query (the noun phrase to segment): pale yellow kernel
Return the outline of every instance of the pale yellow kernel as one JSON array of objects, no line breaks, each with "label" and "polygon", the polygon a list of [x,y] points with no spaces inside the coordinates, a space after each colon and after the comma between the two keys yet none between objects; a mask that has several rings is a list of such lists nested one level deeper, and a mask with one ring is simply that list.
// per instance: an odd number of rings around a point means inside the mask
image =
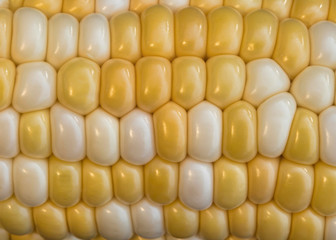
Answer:
[{"label": "pale yellow kernel", "polygon": [[329,0],[293,0],[290,17],[295,18],[300,20],[308,26],[308,27],[319,21],[326,20],[328,15],[329,5]]},{"label": "pale yellow kernel", "polygon": [[99,165],[94,163],[87,159],[84,159],[82,166],[82,182],[83,180],[82,197],[83,201],[88,205],[94,207],[98,207],[103,205],[112,199],[113,192],[112,191],[112,184],[111,171],[110,167],[104,166]]},{"label": "pale yellow kernel", "polygon": [[171,59],[175,56],[174,44],[174,19],[173,12],[167,7],[163,5],[155,5],[144,10],[141,14],[141,47],[143,56],[159,56]]},{"label": "pale yellow kernel", "polygon": [[256,204],[261,204],[269,202],[273,197],[275,189],[277,177],[278,170],[279,160],[278,158],[269,158],[258,155],[253,160],[248,163],[248,177],[249,177],[248,181],[249,185],[248,190],[248,196],[249,200]]},{"label": "pale yellow kernel", "polygon": [[256,121],[257,123],[256,111],[254,107],[248,103],[244,101],[240,101],[233,104],[226,108],[223,114],[223,152],[224,156],[232,160],[242,162],[247,162],[251,160],[256,156],[257,152],[257,136]]},{"label": "pale yellow kernel", "polygon": [[284,18],[288,18],[289,16],[293,0],[266,0],[268,1],[263,1],[262,9],[267,9],[271,11],[277,16],[279,20],[283,20]]},{"label": "pale yellow kernel", "polygon": [[271,12],[263,9],[252,12],[245,16],[244,21],[244,32],[240,52],[240,56],[247,62],[255,59],[262,58],[267,58],[271,57],[275,46],[278,29],[278,20],[276,16]]},{"label": "pale yellow kernel", "polygon": [[134,63],[141,57],[141,48],[140,41],[141,37],[140,20],[139,16],[135,12],[128,11],[117,15],[111,18],[110,22],[111,42],[111,54],[112,58],[121,58],[130,61]]},{"label": "pale yellow kernel", "polygon": [[0,57],[3,58],[10,58],[11,43],[12,31],[12,21],[13,13],[8,9],[4,8],[0,8]]},{"label": "pale yellow kernel", "polygon": [[258,204],[257,221],[257,226],[256,237],[259,239],[265,239],[280,240],[287,239],[290,232],[291,222],[291,214],[284,211],[277,206],[277,204],[272,201],[265,204],[259,205]]},{"label": "pale yellow kernel", "polygon": [[216,206],[213,205],[207,209],[200,212],[200,225],[199,236],[203,238],[204,239],[210,240],[214,240],[225,239],[229,234],[228,221],[227,216],[227,212],[216,207]]},{"label": "pale yellow kernel", "polygon": [[94,208],[92,208],[88,206],[81,202],[76,205],[67,209],[67,222],[69,227],[69,231],[75,236],[82,239],[90,239],[96,236],[97,235],[97,231],[95,219],[95,213]]},{"label": "pale yellow kernel", "polygon": [[227,210],[232,209],[240,205],[245,201],[247,197],[248,187],[248,182],[247,167],[245,163],[240,163],[236,162],[223,158],[221,158],[214,163],[214,203],[219,207]]},{"label": "pale yellow kernel", "polygon": [[161,57],[144,57],[139,60],[136,64],[136,98],[138,107],[145,111],[150,113],[154,111],[164,104],[169,101],[171,94],[171,66],[170,62],[166,59]]},{"label": "pale yellow kernel", "polygon": [[63,3],[62,11],[65,13],[68,13],[74,16],[79,19],[81,19],[87,15],[94,12],[95,8],[95,1],[93,0],[64,0]]},{"label": "pale yellow kernel", "polygon": [[316,164],[314,169],[315,171],[315,178],[314,191],[311,204],[312,208],[319,214],[323,216],[328,216],[335,215],[336,213],[336,168],[333,166],[328,165],[320,161]]},{"label": "pale yellow kernel", "polygon": [[[51,0],[53,1],[47,0],[24,0],[23,6],[27,7],[31,7],[36,8],[43,12],[47,17],[50,17],[55,14],[61,12],[62,8],[62,0]],[[65,2],[67,2],[66,0]]]},{"label": "pale yellow kernel", "polygon": [[178,180],[178,174],[179,176],[178,168],[178,164],[166,161],[158,157],[156,157],[148,163],[144,168],[145,188],[146,197],[153,201],[157,203],[166,205],[171,203],[177,198]]},{"label": "pale yellow kernel", "polygon": [[304,164],[313,164],[317,162],[319,158],[319,144],[318,123],[318,119],[317,115],[313,112],[303,108],[298,108],[295,114],[292,124],[287,143],[285,150],[283,154],[286,159],[299,163]]},{"label": "pale yellow kernel", "polygon": [[100,103],[103,108],[108,112],[113,115],[117,117],[121,117],[130,111],[134,108],[136,104],[135,99],[135,72],[133,64],[125,60],[119,59],[111,59],[104,63],[102,67],[101,78],[100,99]]},{"label": "pale yellow kernel", "polygon": [[49,194],[50,200],[59,206],[64,207],[69,207],[74,205],[79,202],[81,196],[82,182],[82,177],[81,162],[71,162],[59,160],[55,156],[51,156],[49,160]]},{"label": "pale yellow kernel", "polygon": [[310,166],[298,164],[284,159],[280,161],[277,183],[274,198],[275,202],[283,209],[288,212],[299,212],[305,209],[309,206],[311,199],[313,191],[314,181],[314,167]]},{"label": "pale yellow kernel", "polygon": [[207,75],[206,98],[207,100],[222,109],[235,102],[240,100],[242,98],[245,84],[246,71],[245,70],[245,64],[242,59],[237,56],[229,55],[223,55],[221,56],[216,56],[211,58],[206,62],[207,70]]},{"label": "pale yellow kernel", "polygon": [[291,231],[288,239],[291,240],[296,240],[300,239],[309,240],[322,240],[324,235],[324,232],[325,218],[321,216],[315,212],[310,208],[307,209],[301,212],[294,214],[293,213],[292,220]]},{"label": "pale yellow kernel", "polygon": [[196,57],[204,58],[206,54],[207,27],[207,22],[205,14],[199,9],[195,7],[188,7],[180,10],[175,14],[175,40],[176,54],[178,57],[183,56],[198,56]]},{"label": "pale yellow kernel", "polygon": [[200,8],[205,14],[209,12],[210,11],[215,8],[223,5],[223,0],[205,0],[207,1],[201,0],[190,0],[190,6],[192,6]]},{"label": "pale yellow kernel", "polygon": [[[0,59],[0,110],[2,110],[6,108],[11,104],[14,86],[15,76],[15,66],[13,62],[7,59]],[[2,41],[0,39],[0,45]],[[1,13],[1,8],[0,10],[0,15]],[[3,31],[0,31],[0,35],[1,33]]]},{"label": "pale yellow kernel", "polygon": [[13,197],[1,202],[0,203],[0,223],[5,230],[12,234],[21,235],[27,234],[32,232],[34,228],[33,218],[32,213],[32,208],[26,207],[21,204],[15,197]]},{"label": "pale yellow kernel", "polygon": [[50,127],[49,110],[40,110],[42,111],[31,112],[22,114],[20,120],[19,134],[20,144],[20,148],[22,152],[26,155],[30,157],[39,158],[44,158],[48,157],[51,153],[51,138]]},{"label": "pale yellow kernel", "polygon": [[146,9],[151,6],[156,5],[158,2],[158,0],[130,0],[130,5],[129,10],[132,11],[136,12],[136,13],[140,14]]},{"label": "pale yellow kernel", "polygon": [[190,209],[186,207],[178,200],[169,205],[165,205],[164,208],[165,223],[166,227],[166,232],[174,237],[179,238],[185,238],[194,236],[198,232],[199,224],[199,212],[195,210]]},{"label": "pale yellow kernel", "polygon": [[238,11],[233,8],[229,7],[222,7],[212,10],[207,16],[208,23],[207,46],[207,56],[210,57],[222,54],[229,54],[238,55],[240,48],[243,32],[243,19],[241,15]]},{"label": "pale yellow kernel", "polygon": [[57,81],[57,95],[59,102],[68,108],[73,111],[80,114],[85,115],[91,112],[98,106],[99,102],[100,67],[94,62],[85,58],[78,58],[74,58],[63,65],[58,72]]},{"label": "pale yellow kernel", "polygon": [[153,114],[153,118],[155,137],[156,149],[159,156],[164,159],[169,161],[176,162],[180,162],[185,158],[187,150],[187,114],[185,110],[181,107],[173,102],[169,102],[159,109]]},{"label": "pale yellow kernel", "polygon": [[137,202],[143,198],[144,193],[143,184],[144,186],[143,179],[143,167],[127,163],[127,162],[123,160],[119,160],[112,168],[112,172],[113,186],[114,194],[118,200],[125,204],[133,204]]},{"label": "pale yellow kernel", "polygon": [[307,27],[300,21],[296,19],[285,19],[279,23],[279,29],[276,44],[274,50],[272,58],[281,66],[288,75],[291,80],[300,72],[306,67],[308,66],[310,58],[310,46],[309,35]]},{"label": "pale yellow kernel", "polygon": [[233,7],[239,11],[242,15],[245,15],[255,10],[260,9],[262,4],[262,0],[224,0],[224,5]]},{"label": "pale yellow kernel", "polygon": [[203,100],[205,96],[206,80],[206,67],[204,61],[200,58],[189,56],[175,58],[172,64],[172,70],[173,74],[172,83],[172,100],[186,109],[189,109]]},{"label": "pale yellow kernel", "polygon": [[33,214],[35,226],[40,235],[45,238],[53,240],[62,239],[66,237],[68,233],[68,229],[66,219],[66,212],[64,208],[58,207],[49,201],[40,206],[33,208]]},{"label": "pale yellow kernel", "polygon": [[256,227],[257,209],[256,205],[246,200],[243,204],[236,208],[228,211],[229,225],[230,229],[230,233],[237,237],[244,238],[250,238],[254,236],[255,235]]}]

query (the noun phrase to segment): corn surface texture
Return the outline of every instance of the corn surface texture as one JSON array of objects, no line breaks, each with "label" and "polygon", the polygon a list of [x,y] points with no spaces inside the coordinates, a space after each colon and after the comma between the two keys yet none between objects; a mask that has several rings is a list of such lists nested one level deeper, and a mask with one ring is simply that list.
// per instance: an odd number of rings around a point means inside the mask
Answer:
[{"label": "corn surface texture", "polygon": [[336,106],[335,81],[336,59],[336,0],[0,0],[0,240],[147,240],[225,240],[255,239],[264,240],[336,240]]}]

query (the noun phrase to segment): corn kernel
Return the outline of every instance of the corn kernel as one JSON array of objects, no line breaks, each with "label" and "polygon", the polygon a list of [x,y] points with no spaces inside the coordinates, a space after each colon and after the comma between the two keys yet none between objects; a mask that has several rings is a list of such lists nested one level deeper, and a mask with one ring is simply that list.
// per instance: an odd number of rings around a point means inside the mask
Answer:
[{"label": "corn kernel", "polygon": [[13,13],[9,10],[1,7],[0,12],[0,57],[3,58],[8,58],[10,57],[10,53],[12,37],[12,19]]},{"label": "corn kernel", "polygon": [[4,110],[6,108],[11,104],[14,86],[16,71],[15,66],[13,62],[7,59],[0,59],[0,110]]},{"label": "corn kernel", "polygon": [[[13,192],[13,187],[12,168],[12,159],[8,159],[0,158],[0,182],[2,183],[2,187],[0,189],[0,201],[3,201],[7,199],[12,196]],[[1,223],[1,219],[0,221]],[[1,234],[0,236],[1,238]]]}]

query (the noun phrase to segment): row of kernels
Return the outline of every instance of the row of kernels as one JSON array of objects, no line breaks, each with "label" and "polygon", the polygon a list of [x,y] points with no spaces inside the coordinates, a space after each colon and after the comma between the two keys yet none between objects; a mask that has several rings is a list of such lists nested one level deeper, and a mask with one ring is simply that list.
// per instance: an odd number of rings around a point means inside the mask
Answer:
[{"label": "row of kernels", "polygon": [[42,158],[49,157],[52,151],[59,159],[70,161],[80,161],[87,155],[94,162],[101,165],[113,165],[121,157],[132,164],[143,165],[150,161],[156,153],[164,159],[174,162],[181,162],[188,154],[193,158],[206,162],[212,162],[218,159],[222,153],[229,159],[240,162],[248,162],[258,153],[268,157],[277,157],[283,154],[287,159],[304,164],[313,164],[317,162],[319,157],[328,164],[335,165],[335,155],[333,151],[333,144],[335,140],[335,132],[332,127],[335,122],[335,107],[330,107],[320,114],[320,122],[316,114],[304,108],[297,109],[293,97],[287,93],[281,93],[272,97],[260,106],[257,111],[253,106],[243,101],[236,102],[224,110],[223,115],[220,109],[206,101],[202,102],[191,109],[187,114],[185,110],[173,102],[169,102],[155,112],[153,116],[136,108],[122,118],[119,123],[118,119],[99,108],[84,118],[84,117],[71,111],[57,103],[50,110],[43,110],[19,115],[13,108],[8,108],[0,112],[0,121],[3,127],[1,134],[0,156],[6,158],[15,157],[21,151],[31,157]]},{"label": "row of kernels", "polygon": [[66,1],[62,4],[63,0],[55,0],[51,2],[44,0],[5,0],[1,7],[9,7],[12,11],[23,6],[30,7],[34,7],[44,12],[49,17],[54,14],[61,12],[69,13],[80,19],[81,18],[95,11],[103,14],[108,18],[120,12],[128,10],[140,13],[149,7],[159,3],[165,5],[175,11],[189,5],[197,7],[206,13],[215,8],[223,5],[236,8],[243,16],[250,12],[262,8],[272,10],[281,20],[287,17],[291,17],[299,19],[305,22],[305,24],[310,25],[318,21],[327,19],[331,20],[335,19],[334,9],[335,5],[335,1],[331,0],[330,1],[324,0],[313,1],[293,0],[288,1],[280,0],[269,0],[265,1],[259,0],[248,1],[244,0],[213,0],[209,1],[201,0],[185,0],[181,1],[171,0],[116,0],[112,1],[102,0],[86,0]]},{"label": "row of kernels", "polygon": [[[104,63],[101,69],[96,63],[85,58],[74,58],[64,64],[58,72],[56,82],[56,72],[52,66],[45,62],[35,62],[20,64],[15,70],[15,66],[10,60],[0,59],[1,77],[0,82],[2,86],[0,102],[0,110],[8,107],[12,101],[15,109],[20,112],[26,112],[44,109],[49,107],[56,101],[56,88],[59,101],[73,111],[86,115],[98,106],[99,102],[104,109],[117,117],[121,117],[137,105],[142,109],[151,113],[171,99],[187,110],[203,100],[204,98],[222,109],[242,98],[257,107],[268,98],[277,93],[288,91],[290,82],[286,74],[276,62],[267,58],[254,60],[245,65],[241,58],[231,55],[221,55],[210,58],[206,63],[202,59],[195,57],[178,57],[171,63],[162,57],[145,57],[140,59],[134,67],[130,62],[120,59],[112,59]],[[304,69],[293,81],[290,91],[294,96],[299,105],[318,113],[334,103],[335,81],[334,73],[330,68],[319,66],[311,66]]]},{"label": "row of kernels", "polygon": [[171,204],[177,197],[187,206],[193,209],[202,210],[206,209],[214,202],[218,207],[228,210],[233,209],[241,205],[247,198],[254,203],[262,204],[274,199],[280,207],[289,212],[299,212],[307,208],[310,204],[320,215],[329,216],[336,213],[334,184],[336,180],[336,173],[335,168],[320,161],[314,167],[293,163],[287,160],[271,159],[259,156],[247,164],[234,162],[224,158],[218,160],[213,164],[198,161],[188,157],[180,164],[167,162],[157,157],[143,167],[130,164],[123,160],[118,161],[112,168],[103,166],[97,165],[86,159],[81,162],[68,162],[62,161],[53,156],[48,161],[44,159],[34,159],[20,155],[13,160],[1,159],[0,169],[2,174],[1,179],[4,185],[0,193],[1,200],[8,199],[14,192],[17,199],[25,205],[33,207],[41,205],[49,198],[57,205],[63,207],[70,207],[78,203],[81,199],[88,205],[93,207],[102,206],[114,196],[124,204],[135,204],[144,196],[159,204]]},{"label": "row of kernels", "polygon": [[[310,208],[292,215],[282,210],[273,202],[257,205],[247,201],[238,208],[226,212],[214,206],[200,212],[192,210],[186,207],[178,200],[169,205],[161,207],[145,199],[136,204],[129,207],[117,201],[113,200],[101,207],[94,209],[83,203],[79,203],[75,206],[67,209],[60,208],[49,202],[33,209],[22,206],[14,197],[0,205],[1,212],[7,215],[1,215],[0,220],[4,228],[12,234],[21,235],[31,233],[35,227],[42,236],[51,239],[65,239],[69,230],[75,237],[88,239],[93,238],[98,234],[107,239],[134,239],[133,233],[142,236],[135,239],[152,238],[164,238],[164,233],[169,234],[167,239],[186,238],[198,235],[199,239],[226,239],[230,234],[234,237],[246,239],[256,237],[262,239],[324,239],[332,239],[334,235],[332,228],[335,224],[335,217],[322,217]],[[14,217],[17,213],[21,213],[19,218]]]},{"label": "row of kernels", "polygon": [[[201,11],[195,8],[185,8],[175,13],[175,28],[174,26],[174,14],[160,4],[146,10],[141,16],[141,28],[140,24],[140,18],[132,12],[125,12],[111,19],[110,26],[105,17],[99,14],[93,14],[86,16],[79,25],[77,20],[68,14],[58,14],[52,17],[48,23],[44,15],[37,10],[30,8],[22,8],[15,12],[12,26],[12,15],[9,10],[1,9],[0,14],[2,18],[2,34],[1,56],[9,58],[10,54],[9,50],[11,45],[11,55],[15,62],[40,61],[45,59],[58,69],[66,61],[77,55],[91,59],[101,64],[111,56],[115,58],[122,58],[134,62],[142,56],[160,56],[172,59],[175,55],[179,57],[186,55],[202,57],[223,54],[237,54],[240,49],[240,54],[245,61],[250,61],[258,58],[273,57],[284,69],[291,79],[307,66],[310,58],[311,64],[321,64],[335,69],[336,61],[334,57],[335,47],[333,42],[325,39],[336,37],[333,33],[336,26],[333,22],[320,22],[311,27],[310,33],[311,39],[310,43],[308,30],[300,21],[293,19],[287,19],[279,23],[279,34],[277,17],[265,10],[258,10],[247,15],[244,24],[244,35],[242,17],[235,10],[225,7],[217,9],[208,16],[208,27],[206,17]],[[310,44],[312,53],[310,57]]]}]

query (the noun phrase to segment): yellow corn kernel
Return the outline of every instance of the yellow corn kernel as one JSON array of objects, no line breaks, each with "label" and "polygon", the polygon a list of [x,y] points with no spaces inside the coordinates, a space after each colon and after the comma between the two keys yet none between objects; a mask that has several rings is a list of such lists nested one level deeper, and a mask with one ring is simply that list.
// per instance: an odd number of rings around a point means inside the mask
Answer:
[{"label": "yellow corn kernel", "polygon": [[140,26],[140,20],[138,15],[133,12],[129,11],[117,15],[111,18],[110,22],[111,42],[111,56],[114,58],[121,58],[132,62],[136,62],[141,56],[141,52],[140,37],[141,33]]},{"label": "yellow corn kernel", "polygon": [[185,157],[187,152],[187,114],[185,110],[181,107],[173,102],[169,102],[156,111],[153,115],[154,130],[155,134],[155,139],[156,149],[159,156],[164,159],[170,161],[174,162],[178,162],[182,161]]},{"label": "yellow corn kernel", "polygon": [[247,168],[245,163],[240,163],[236,162],[223,158],[221,158],[214,163],[214,203],[219,207],[227,210],[236,208],[244,202],[247,198],[248,184]]},{"label": "yellow corn kernel", "polygon": [[82,198],[84,202],[90,206],[94,207],[101,206],[111,200],[113,194],[112,191],[112,186],[111,171],[109,167],[99,165],[94,163],[87,159],[84,159],[82,166],[82,181],[83,186],[82,191]]},{"label": "yellow corn kernel", "polygon": [[20,120],[19,132],[20,146],[21,151],[26,155],[31,157],[40,158],[45,158],[51,155],[51,140],[49,110],[43,110],[41,111],[31,112],[22,114]]},{"label": "yellow corn kernel", "polygon": [[319,215],[310,208],[307,208],[307,209],[301,212],[293,214],[292,220],[291,231],[288,239],[291,240],[303,239],[308,240],[322,240],[324,235],[324,229],[325,221],[324,217],[323,217]]},{"label": "yellow corn kernel", "polygon": [[175,15],[175,42],[176,54],[178,57],[183,56],[195,56],[199,57],[204,58],[206,54],[207,26],[207,22],[205,14],[199,9],[194,7],[188,7],[178,11]]},{"label": "yellow corn kernel", "polygon": [[141,14],[141,47],[143,56],[159,56],[171,59],[175,56],[174,46],[174,17],[172,11],[168,8],[162,5],[155,5],[144,10]]},{"label": "yellow corn kernel", "polygon": [[140,14],[146,9],[152,6],[157,4],[158,2],[158,0],[130,0],[130,5],[129,10],[132,11],[136,12],[136,13]]},{"label": "yellow corn kernel", "polygon": [[172,100],[187,110],[203,100],[205,96],[206,78],[206,73],[205,64],[203,60],[199,58],[190,56],[175,58],[172,64],[172,71],[173,75],[172,80]]},{"label": "yellow corn kernel", "polygon": [[289,234],[290,232],[291,214],[286,212],[282,210],[273,202],[269,202],[265,204],[258,205],[257,217],[257,226],[256,237],[259,239],[270,239],[277,240],[288,239]]},{"label": "yellow corn kernel", "polygon": [[330,3],[329,8],[328,20],[331,21],[336,22],[336,0],[329,0]]},{"label": "yellow corn kernel", "polygon": [[266,9],[270,10],[279,18],[277,19],[282,20],[289,17],[290,12],[293,0],[266,0],[268,1],[263,1],[262,9]]},{"label": "yellow corn kernel", "polygon": [[211,57],[222,54],[231,54],[238,55],[240,48],[243,32],[243,20],[241,15],[238,11],[233,8],[229,7],[220,7],[222,8],[217,8],[210,12],[207,16],[208,23],[207,44],[207,56]]},{"label": "yellow corn kernel", "polygon": [[303,165],[299,164],[283,159],[282,159],[280,163],[278,175],[277,184],[274,196],[274,200],[280,207],[288,212],[299,212],[305,209],[309,206],[311,199],[313,191],[314,181],[314,170],[312,166]]},{"label": "yellow corn kernel", "polygon": [[18,8],[22,7],[23,3],[23,0],[8,0],[9,4],[9,9],[12,11],[16,11]]},{"label": "yellow corn kernel", "polygon": [[215,8],[223,5],[223,0],[206,0],[208,1],[200,0],[190,0],[190,6],[192,6],[196,7],[200,9],[206,14],[210,11]]},{"label": "yellow corn kernel", "polygon": [[195,210],[190,209],[186,207],[178,200],[168,205],[164,205],[164,214],[165,218],[166,232],[174,237],[179,238],[185,238],[193,236],[198,232],[199,224],[199,212]]},{"label": "yellow corn kernel", "polygon": [[[2,110],[6,108],[11,104],[14,86],[15,76],[15,66],[13,62],[7,59],[0,59],[0,110]],[[2,31],[0,29],[0,35]],[[0,15],[1,13],[1,8],[0,10]],[[0,39],[0,43],[2,42]]]},{"label": "yellow corn kernel", "polygon": [[66,237],[68,233],[68,229],[66,220],[66,216],[65,209],[56,206],[49,201],[42,205],[34,208],[33,210],[33,214],[35,226],[37,230],[41,235],[42,237],[53,240],[54,239],[62,239]]},{"label": "yellow corn kernel", "polygon": [[95,215],[94,208],[89,207],[84,204],[84,203],[81,202],[76,205],[67,209],[67,221],[69,228],[70,232],[75,236],[82,239],[90,239],[96,236],[97,234],[96,224],[95,219]]},{"label": "yellow corn kernel", "polygon": [[117,117],[121,117],[130,111],[135,107],[135,73],[134,66],[129,62],[125,60],[119,59],[111,59],[104,63],[102,67],[101,79],[100,98],[100,103],[103,108],[111,114]]},{"label": "yellow corn kernel", "polygon": [[34,230],[34,226],[32,212],[32,208],[26,207],[21,204],[15,197],[10,198],[4,201],[0,202],[0,223],[3,227],[7,231],[12,234],[21,235],[30,233]]},{"label": "yellow corn kernel", "polygon": [[136,100],[138,107],[146,111],[151,113],[164,104],[169,101],[171,94],[171,64],[167,59],[159,57],[144,57],[139,60],[136,64]]},{"label": "yellow corn kernel", "polygon": [[286,147],[283,156],[287,159],[293,161],[297,163],[306,164],[313,164],[317,162],[319,158],[319,143],[318,122],[318,118],[316,114],[311,111],[307,110],[303,108],[298,108],[296,112],[293,120]]},{"label": "yellow corn kernel", "polygon": [[246,74],[245,69],[245,65],[242,59],[237,56],[229,55],[223,55],[221,56],[216,56],[211,58],[206,62],[207,70],[207,75],[206,98],[207,100],[222,109],[226,108],[229,105],[241,99],[242,98],[245,84],[245,78]]},{"label": "yellow corn kernel", "polygon": [[227,212],[216,207],[216,206],[212,205],[207,209],[200,212],[200,228],[199,233],[200,237],[201,237],[208,240],[214,240],[225,239],[229,234],[227,215]]},{"label": "yellow corn kernel", "polygon": [[276,16],[271,12],[267,10],[258,10],[248,14],[244,19],[244,32],[242,40],[240,51],[240,56],[247,62],[255,59],[262,58],[271,57],[274,49],[278,28],[278,20]]},{"label": "yellow corn kernel", "polygon": [[248,163],[248,196],[249,200],[256,204],[261,204],[269,202],[273,197],[276,184],[277,176],[278,172],[279,158],[267,158],[259,155]]},{"label": "yellow corn kernel", "polygon": [[293,0],[290,17],[299,19],[300,20],[308,26],[308,27],[319,21],[326,20],[328,15],[329,5],[329,0]]},{"label": "yellow corn kernel", "polygon": [[314,169],[315,171],[315,176],[314,191],[311,203],[312,208],[319,214],[323,216],[328,216],[335,215],[336,211],[336,188],[335,190],[336,182],[336,174],[335,167],[326,164],[320,161],[316,164]]},{"label": "yellow corn kernel", "polygon": [[246,200],[243,204],[236,208],[228,211],[229,225],[231,235],[232,234],[235,236],[242,238],[250,238],[254,236],[256,229],[256,228],[257,206]]},{"label": "yellow corn kernel", "polygon": [[3,58],[9,58],[10,56],[12,28],[12,17],[13,15],[11,11],[7,9],[1,7],[0,12],[0,57]]},{"label": "yellow corn kernel", "polygon": [[95,1],[93,0],[64,0],[63,3],[62,12],[71,14],[80,20],[81,19],[85,16],[89,14],[94,12],[95,5]]},{"label": "yellow corn kernel", "polygon": [[100,73],[100,69],[98,65],[94,62],[85,58],[73,58],[62,66],[58,72],[57,81],[57,94],[59,102],[71,110],[80,114],[85,115],[92,111],[98,106],[99,102],[98,93],[99,95]]},{"label": "yellow corn kernel", "polygon": [[257,153],[257,146],[256,111],[254,107],[248,103],[243,101],[240,101],[233,104],[226,108],[223,114],[223,154],[228,158],[235,161],[243,162],[247,162],[253,159]]},{"label": "yellow corn kernel", "polygon": [[143,183],[143,167],[131,164],[130,164],[123,160],[119,160],[112,168],[112,174],[114,194],[119,201],[126,204],[133,204],[137,202],[142,199],[144,194]]},{"label": "yellow corn kernel", "polygon": [[157,203],[166,205],[171,203],[177,198],[178,180],[178,164],[166,161],[158,157],[156,157],[146,165],[144,169],[145,189],[146,197],[153,201]]},{"label": "yellow corn kernel", "polygon": [[291,80],[300,72],[306,67],[308,66],[310,58],[310,47],[309,34],[307,28],[301,21],[294,19],[285,19],[279,23],[279,29],[276,44],[274,50],[272,58],[283,68],[288,75]]},{"label": "yellow corn kernel", "polygon": [[51,156],[49,160],[49,194],[50,200],[59,206],[64,207],[69,207],[74,205],[79,202],[81,196],[82,184],[82,177],[81,162],[70,162],[59,160],[55,156]]},{"label": "yellow corn kernel", "polygon": [[23,5],[23,6],[27,7],[31,7],[36,8],[43,12],[48,18],[57,13],[61,12],[62,8],[62,0],[52,0],[54,1],[46,0],[24,0]]},{"label": "yellow corn kernel", "polygon": [[244,15],[248,14],[248,13],[261,8],[262,2],[262,0],[224,0],[224,5],[233,7],[239,11],[242,15]]}]

